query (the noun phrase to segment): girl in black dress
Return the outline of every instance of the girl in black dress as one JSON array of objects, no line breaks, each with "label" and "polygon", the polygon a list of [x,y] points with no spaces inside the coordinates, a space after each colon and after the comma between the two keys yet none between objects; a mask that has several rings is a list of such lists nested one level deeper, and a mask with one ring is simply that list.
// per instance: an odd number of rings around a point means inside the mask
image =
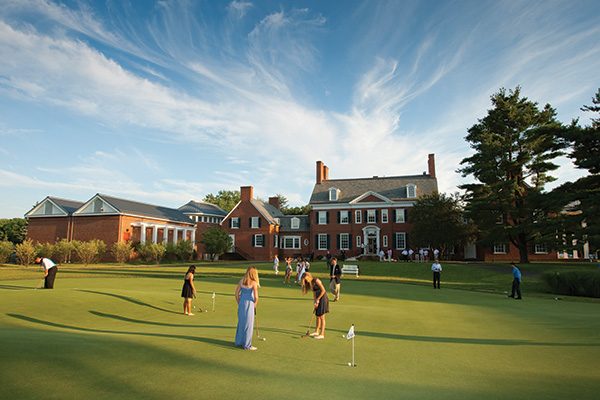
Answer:
[{"label": "girl in black dress", "polygon": [[325,314],[329,312],[329,302],[327,294],[326,296],[326,291],[320,279],[313,277],[310,272],[305,272],[302,278],[302,291],[305,295],[309,290],[313,290],[314,304],[314,312],[316,316],[316,328],[315,332],[311,333],[310,336],[316,339],[324,339],[325,335],[325,329],[326,323],[325,318]]},{"label": "girl in black dress", "polygon": [[184,315],[195,315],[191,312],[192,308],[192,299],[196,294],[196,290],[193,281],[196,267],[193,265],[189,267],[185,277],[181,295],[184,299],[183,305]]}]

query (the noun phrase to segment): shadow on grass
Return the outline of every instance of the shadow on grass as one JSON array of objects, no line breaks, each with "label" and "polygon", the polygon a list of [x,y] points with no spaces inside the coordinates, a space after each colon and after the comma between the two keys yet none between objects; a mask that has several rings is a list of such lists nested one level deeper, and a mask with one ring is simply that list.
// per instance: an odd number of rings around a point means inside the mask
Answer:
[{"label": "shadow on grass", "polygon": [[51,322],[29,317],[24,315],[8,313],[7,316],[24,321],[36,324],[48,326],[56,328],[73,330],[83,332],[109,334],[133,336],[139,336],[154,337],[170,339],[178,339],[205,343],[232,350],[237,350],[237,349],[232,341],[186,335],[180,335],[156,333],[144,332],[134,332],[110,330],[87,328]]},{"label": "shadow on grass", "polygon": [[2,284],[1,286],[0,284],[0,289],[11,290],[33,290],[38,288],[32,287],[22,286],[12,285],[8,285]]},{"label": "shadow on grass", "polygon": [[194,328],[200,328],[223,329],[234,329],[236,326],[214,325],[208,325],[198,324],[194,325],[186,324],[177,324],[148,321],[136,319],[131,318],[113,314],[104,313],[96,311],[90,310],[89,312],[94,315],[99,317],[112,319],[116,320],[130,323],[143,324],[157,326],[173,327]]},{"label": "shadow on grass", "polygon": [[78,291],[82,292],[96,294],[105,296],[112,297],[132,303],[138,305],[146,307],[160,311],[173,314],[181,314],[175,311],[155,306],[148,303],[143,302],[137,299],[131,297],[110,293],[96,291],[79,289],[81,290]]},{"label": "shadow on grass", "polygon": [[[363,331],[356,331],[356,337],[362,336],[387,339],[422,342],[441,343],[453,343],[458,344],[481,345],[508,346],[548,346],[552,347],[556,346],[561,347],[599,347],[600,343],[570,343],[548,342],[541,342],[519,339],[495,339],[473,338],[459,338],[447,337],[427,336],[405,335],[390,333]],[[331,331],[343,333],[347,331],[336,329],[327,329]]]}]

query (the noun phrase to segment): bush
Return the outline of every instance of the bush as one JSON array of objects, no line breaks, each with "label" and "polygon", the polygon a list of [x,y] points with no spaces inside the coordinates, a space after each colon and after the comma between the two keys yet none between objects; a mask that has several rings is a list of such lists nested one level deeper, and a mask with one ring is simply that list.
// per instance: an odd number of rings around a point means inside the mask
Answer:
[{"label": "bush", "polygon": [[185,240],[186,241],[181,241],[177,243],[176,250],[176,254],[179,260],[184,261],[190,261],[194,253],[193,244],[191,241]]},{"label": "bush", "polygon": [[177,255],[177,247],[174,243],[169,242],[164,245],[165,249],[164,259],[170,261],[172,261],[177,260],[178,256]]},{"label": "bush", "polygon": [[91,240],[86,242],[76,241],[72,242],[74,246],[75,252],[80,262],[81,262],[85,265],[87,265],[98,261],[105,251],[106,245],[103,241],[99,240]]},{"label": "bush", "polygon": [[161,259],[165,256],[166,252],[166,247],[161,243],[145,243],[139,245],[137,250],[141,258],[145,261],[154,261],[157,263],[159,263]]},{"label": "bush", "polygon": [[74,250],[74,246],[73,242],[67,241],[65,238],[54,244],[54,256],[59,264],[68,262],[71,258],[72,253]]},{"label": "bush", "polygon": [[565,295],[593,297],[600,298],[600,271],[569,271],[565,272],[556,272],[543,274],[542,278],[548,285],[553,293]]},{"label": "bush", "polygon": [[35,245],[36,253],[38,256],[46,258],[53,258],[53,253],[54,255],[55,248],[54,244],[46,242],[47,243],[39,243]]},{"label": "bush", "polygon": [[9,260],[14,251],[14,244],[11,242],[7,240],[2,240],[4,241],[0,241],[0,263],[7,263]]},{"label": "bush", "polygon": [[36,249],[31,240],[25,240],[24,242],[16,245],[15,248],[17,258],[20,264],[25,265],[30,265],[34,260],[36,256]]},{"label": "bush", "polygon": [[111,252],[114,257],[118,263],[124,263],[130,260],[132,251],[132,247],[130,243],[126,242],[116,242],[112,247]]}]

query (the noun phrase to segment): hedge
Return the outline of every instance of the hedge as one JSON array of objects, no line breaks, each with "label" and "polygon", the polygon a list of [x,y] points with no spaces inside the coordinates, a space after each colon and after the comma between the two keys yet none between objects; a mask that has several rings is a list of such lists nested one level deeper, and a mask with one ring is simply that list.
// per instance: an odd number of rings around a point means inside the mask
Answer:
[{"label": "hedge", "polygon": [[547,283],[553,293],[565,295],[592,297],[600,298],[600,269],[595,271],[576,271],[558,272],[546,273],[542,276],[544,281]]}]

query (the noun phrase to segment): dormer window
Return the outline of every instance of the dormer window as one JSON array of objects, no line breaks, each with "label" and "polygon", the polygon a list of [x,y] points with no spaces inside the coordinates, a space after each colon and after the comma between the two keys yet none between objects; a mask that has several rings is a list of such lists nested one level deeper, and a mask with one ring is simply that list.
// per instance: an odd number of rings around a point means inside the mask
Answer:
[{"label": "dormer window", "polygon": [[416,198],[416,185],[412,184],[409,184],[406,186],[407,198]]},{"label": "dormer window", "polygon": [[338,201],[339,195],[339,189],[335,188],[330,188],[329,191],[329,201]]},{"label": "dormer window", "polygon": [[299,229],[300,223],[300,222],[299,218],[293,217],[291,220],[291,229]]}]

